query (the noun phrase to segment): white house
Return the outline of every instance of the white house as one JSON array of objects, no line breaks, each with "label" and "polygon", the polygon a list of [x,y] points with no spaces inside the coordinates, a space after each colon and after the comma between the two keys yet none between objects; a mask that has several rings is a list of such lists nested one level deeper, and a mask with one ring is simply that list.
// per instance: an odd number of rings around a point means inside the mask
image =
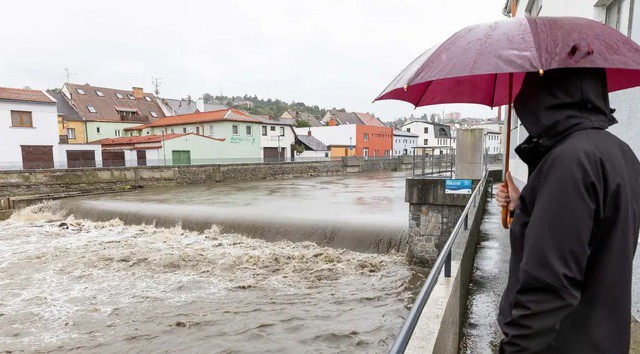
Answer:
[{"label": "white house", "polygon": [[0,88],[0,118],[3,122],[0,126],[0,134],[2,147],[0,151],[0,169],[25,169],[52,168],[60,164],[58,125],[57,118],[57,102],[45,91],[7,88]]},{"label": "white house", "polygon": [[252,117],[260,121],[261,123],[261,129],[260,133],[261,139],[262,155],[263,161],[267,162],[280,161],[285,161],[290,160],[292,155],[291,146],[295,143],[296,135],[293,126],[287,122],[283,122],[278,119],[271,119],[267,117],[253,115]]},{"label": "white house", "polygon": [[501,133],[485,129],[484,138],[484,145],[485,153],[490,155],[501,154],[502,152],[502,146],[501,142],[502,138],[502,134]]},{"label": "white house", "polygon": [[304,152],[296,153],[294,160],[297,161],[306,161],[310,160],[314,161],[325,160],[330,160],[330,149],[323,143],[319,140],[312,136],[309,130],[306,135],[298,135],[296,139],[296,143],[300,145],[304,148]]},{"label": "white house", "polygon": [[[565,0],[561,1],[541,0],[517,0],[516,17],[531,16],[576,16],[590,18],[604,23],[618,30],[636,42],[640,42],[640,6],[633,0]],[[611,107],[616,109],[615,117],[620,121],[608,130],[618,136],[632,148],[636,155],[640,155],[640,122],[636,119],[640,114],[640,110],[637,103],[640,99],[640,87],[627,90],[611,93],[610,98]],[[527,179],[527,167],[517,156],[514,152],[515,147],[526,138],[528,134],[517,118],[514,111],[513,115],[511,133],[510,168],[517,184],[523,185]],[[503,8],[503,12],[506,16],[510,16],[511,6],[512,1],[508,0]]]},{"label": "white house", "polygon": [[435,154],[437,155],[446,153],[452,146],[450,127],[443,124],[421,120],[407,121],[402,127],[402,130],[411,133],[418,135],[417,144],[418,150],[426,149],[425,150],[427,154]]},{"label": "white house", "polygon": [[393,134],[393,152],[394,156],[409,155],[414,155],[414,149],[418,144],[418,135],[416,134],[401,130],[394,129]]}]

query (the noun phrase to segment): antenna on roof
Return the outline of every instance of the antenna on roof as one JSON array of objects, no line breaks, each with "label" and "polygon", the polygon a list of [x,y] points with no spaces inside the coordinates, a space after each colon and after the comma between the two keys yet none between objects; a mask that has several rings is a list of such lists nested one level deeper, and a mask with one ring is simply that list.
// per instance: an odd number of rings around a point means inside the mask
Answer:
[{"label": "antenna on roof", "polygon": [[161,85],[161,78],[152,77],[152,84],[154,87],[154,92],[156,96],[159,96],[160,90],[159,92],[159,88]]},{"label": "antenna on roof", "polygon": [[72,73],[69,68],[65,68],[64,71],[65,69],[66,77],[66,83],[69,83],[70,82],[70,78],[72,74]]}]

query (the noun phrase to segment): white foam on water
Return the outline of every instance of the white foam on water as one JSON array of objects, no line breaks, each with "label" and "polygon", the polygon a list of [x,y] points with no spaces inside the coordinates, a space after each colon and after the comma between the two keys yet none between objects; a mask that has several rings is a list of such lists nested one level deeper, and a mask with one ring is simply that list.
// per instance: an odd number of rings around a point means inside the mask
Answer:
[{"label": "white foam on water", "polygon": [[[208,350],[254,352],[337,351],[375,352],[387,350],[407,313],[405,303],[409,295],[406,285],[411,273],[403,255],[398,254],[378,255],[323,248],[311,243],[268,242],[232,234],[222,234],[216,226],[202,233],[185,231],[179,226],[168,229],[151,225],[127,226],[120,221],[96,222],[63,217],[48,203],[20,210],[0,225],[0,349],[16,351],[87,350],[114,351],[146,350]],[[59,226],[64,221],[69,229]]]}]

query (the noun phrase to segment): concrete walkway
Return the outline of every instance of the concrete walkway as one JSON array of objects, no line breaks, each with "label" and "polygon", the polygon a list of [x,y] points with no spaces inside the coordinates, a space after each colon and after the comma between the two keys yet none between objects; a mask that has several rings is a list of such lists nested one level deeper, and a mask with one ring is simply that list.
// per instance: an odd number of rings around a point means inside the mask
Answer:
[{"label": "concrete walkway", "polygon": [[[500,298],[507,282],[510,251],[508,231],[503,229],[500,223],[500,209],[493,198],[489,195],[480,231],[479,240],[467,307],[466,323],[463,329],[460,347],[460,353],[490,353],[495,352],[502,336],[496,320]],[[634,263],[632,312],[634,319],[632,325],[631,353],[640,353],[640,323],[635,318],[640,318],[640,257],[636,257]],[[494,192],[498,186],[494,185]]]}]

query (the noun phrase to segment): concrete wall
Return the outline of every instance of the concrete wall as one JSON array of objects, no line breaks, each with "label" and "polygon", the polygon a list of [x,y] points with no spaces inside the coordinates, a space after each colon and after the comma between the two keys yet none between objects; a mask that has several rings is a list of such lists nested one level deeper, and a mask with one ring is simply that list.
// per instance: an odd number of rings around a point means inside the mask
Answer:
[{"label": "concrete wall", "polygon": [[[58,146],[59,140],[57,125],[57,108],[55,103],[48,104],[44,103],[32,103],[5,101],[0,101],[0,137],[1,141],[0,156],[0,169],[5,168],[22,168],[22,154],[21,145],[33,145],[52,146],[53,152],[54,164],[59,162]],[[12,127],[11,110],[18,111],[27,111],[32,113],[32,127]]]},{"label": "concrete wall", "polygon": [[484,174],[483,156],[484,156],[484,129],[460,129],[458,133],[456,151],[456,162],[455,169],[456,177],[463,179],[467,178],[476,179],[480,179]]}]

